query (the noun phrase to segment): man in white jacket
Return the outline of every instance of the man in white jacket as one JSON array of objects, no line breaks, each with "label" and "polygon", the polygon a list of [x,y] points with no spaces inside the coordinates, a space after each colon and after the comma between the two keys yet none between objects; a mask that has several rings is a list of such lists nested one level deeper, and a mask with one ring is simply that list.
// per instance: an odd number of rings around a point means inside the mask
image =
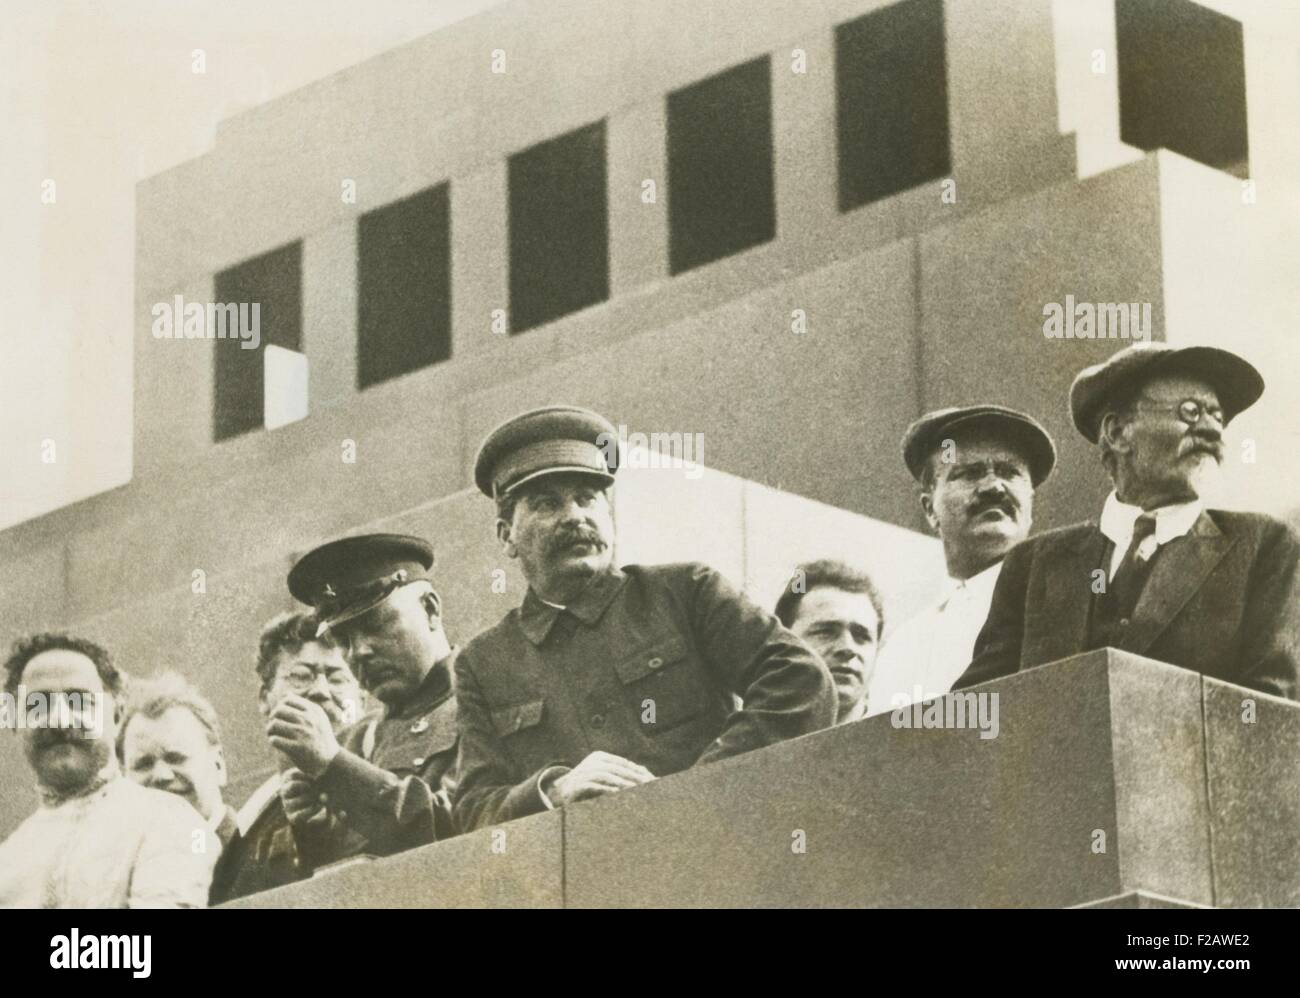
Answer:
[{"label": "man in white jacket", "polygon": [[920,502],[929,525],[942,539],[948,575],[938,602],[900,625],[884,644],[868,695],[868,714],[874,715],[947,693],[970,662],[974,646],[987,614],[1004,556],[1031,531],[1034,490],[1047,479],[1055,463],[1055,447],[1047,431],[1030,415],[995,404],[941,409],[922,416],[906,432],[903,443],[904,462],[921,487]]},{"label": "man in white jacket", "polygon": [[132,783],[121,774],[114,748],[120,715],[124,679],[103,647],[63,634],[40,634],[19,642],[6,662],[4,692],[0,715],[5,725],[22,730],[27,757],[36,775],[42,805],[0,846],[0,907],[49,908],[205,907],[213,860],[206,847],[206,821],[181,797]]}]

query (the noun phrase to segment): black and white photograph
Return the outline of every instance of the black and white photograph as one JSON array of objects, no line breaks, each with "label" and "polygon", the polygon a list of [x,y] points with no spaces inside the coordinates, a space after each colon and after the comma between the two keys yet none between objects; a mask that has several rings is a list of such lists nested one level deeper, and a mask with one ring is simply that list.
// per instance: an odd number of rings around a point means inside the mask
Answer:
[{"label": "black and white photograph", "polygon": [[[4,199],[0,395],[0,907],[27,911],[31,966],[169,979],[148,955],[195,945],[183,916],[104,915],[120,908],[264,909],[277,916],[217,915],[221,934],[269,933],[292,910],[344,909],[311,931],[372,932],[352,911],[430,909],[947,909],[941,929],[908,929],[914,957],[949,935],[992,931],[980,909],[1120,909],[1007,921],[1079,952],[1054,972],[1195,973],[1222,981],[1286,958],[1221,911],[1300,908],[1300,0],[0,0]],[[38,921],[34,908],[95,911],[95,921]]]}]

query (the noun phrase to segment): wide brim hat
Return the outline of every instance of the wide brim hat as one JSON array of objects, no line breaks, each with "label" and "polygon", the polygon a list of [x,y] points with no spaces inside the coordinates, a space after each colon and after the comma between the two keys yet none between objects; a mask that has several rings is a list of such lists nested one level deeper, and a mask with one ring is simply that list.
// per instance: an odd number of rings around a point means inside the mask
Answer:
[{"label": "wide brim hat", "polygon": [[1093,444],[1098,442],[1101,417],[1107,405],[1121,402],[1136,393],[1147,380],[1159,374],[1182,374],[1204,381],[1214,389],[1223,412],[1225,425],[1256,402],[1264,391],[1264,379],[1258,370],[1241,356],[1224,349],[1207,346],[1174,347],[1164,342],[1148,342],[1133,345],[1117,352],[1105,361],[1085,368],[1073,379],[1069,399],[1071,417],[1078,431]]}]

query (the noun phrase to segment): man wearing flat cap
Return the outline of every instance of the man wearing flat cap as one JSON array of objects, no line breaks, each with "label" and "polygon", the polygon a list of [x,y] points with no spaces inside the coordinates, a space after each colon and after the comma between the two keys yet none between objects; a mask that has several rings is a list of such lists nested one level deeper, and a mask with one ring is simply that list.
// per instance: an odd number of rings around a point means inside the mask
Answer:
[{"label": "man wearing flat cap", "polygon": [[287,695],[271,712],[267,727],[268,740],[301,772],[284,778],[291,784],[280,793],[292,824],[320,818],[321,805],[365,841],[351,851],[386,855],[456,834],[449,812],[457,739],[451,665],[453,653],[442,625],[440,598],[426,575],[434,562],[433,548],[421,538],[394,534],[373,534],[340,539],[312,550],[294,565],[287,582],[296,599],[315,608],[320,630],[337,642],[362,688],[383,705],[382,715],[346,730],[340,742],[320,705],[300,695]]},{"label": "man wearing flat cap", "polygon": [[620,461],[616,433],[604,417],[575,407],[551,406],[512,418],[491,433],[476,458],[475,483],[497,506],[497,534],[506,556],[519,559],[529,587],[521,606],[465,646],[456,663],[461,739],[455,806],[456,819],[466,831],[630,787],[672,773],[827,727],[835,722],[836,695],[829,672],[818,656],[769,614],[740,595],[718,573],[700,563],[615,567],[609,490]]},{"label": "man wearing flat cap", "polygon": [[910,426],[903,439],[903,461],[921,487],[920,504],[929,525],[941,538],[949,578],[937,603],[903,623],[886,641],[868,695],[868,714],[877,714],[947,693],[969,663],[1007,552],[1027,536],[1031,527],[1035,489],[1045,481],[1056,463],[1055,446],[1048,432],[1031,416],[1010,408],[989,404],[940,409],[924,415]]},{"label": "man wearing flat cap", "polygon": [[1281,697],[1296,699],[1300,643],[1300,539],[1284,524],[1268,516],[1204,508],[1204,489],[1223,460],[1225,427],[1263,394],[1264,380],[1251,364],[1229,351],[1208,347],[1175,348],[1162,342],[1133,345],[1077,375],[1070,391],[1070,410],[1077,430],[1096,445],[1113,486],[1098,521],[1052,531],[1023,543],[1008,554],[972,663],[956,685],[963,687],[1108,645]]}]

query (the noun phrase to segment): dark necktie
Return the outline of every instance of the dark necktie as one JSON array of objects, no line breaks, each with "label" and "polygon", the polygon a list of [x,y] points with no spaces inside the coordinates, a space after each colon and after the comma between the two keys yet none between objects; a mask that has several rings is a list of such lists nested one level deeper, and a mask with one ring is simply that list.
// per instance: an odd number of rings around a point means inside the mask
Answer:
[{"label": "dark necktie", "polygon": [[1139,553],[1139,548],[1144,540],[1154,533],[1156,524],[1154,513],[1142,513],[1135,522],[1130,544],[1110,585],[1110,590],[1118,606],[1126,613],[1135,607],[1151,568],[1151,562],[1156,554],[1154,550],[1145,560]]}]

